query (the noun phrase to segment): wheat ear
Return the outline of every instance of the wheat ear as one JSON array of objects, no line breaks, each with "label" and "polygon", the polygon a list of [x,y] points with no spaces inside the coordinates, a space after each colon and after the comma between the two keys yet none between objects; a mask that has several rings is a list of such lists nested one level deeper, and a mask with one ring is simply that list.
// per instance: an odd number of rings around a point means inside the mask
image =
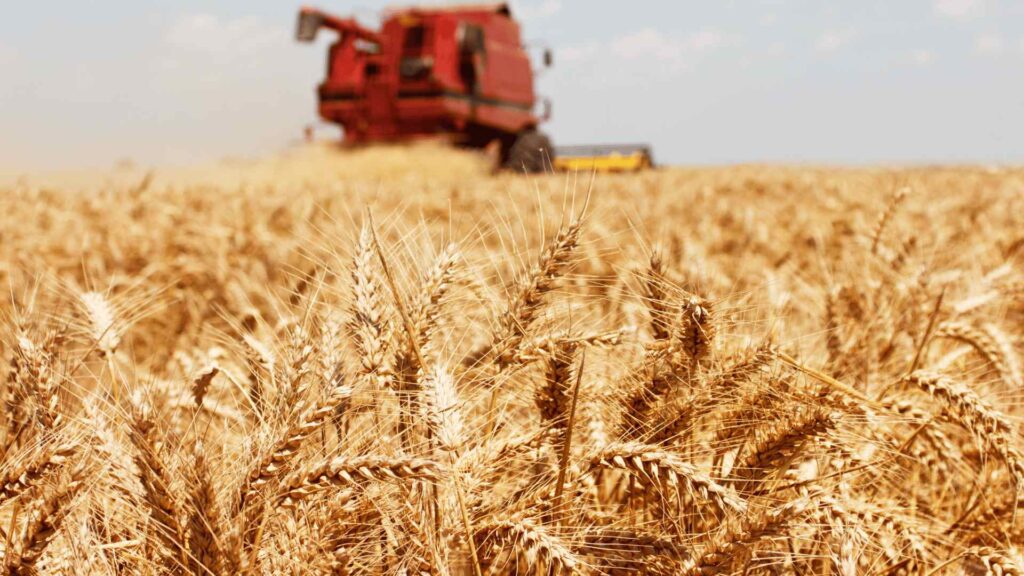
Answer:
[{"label": "wheat ear", "polygon": [[145,502],[152,520],[156,525],[157,540],[163,544],[167,549],[178,556],[178,560],[167,558],[168,566],[180,561],[182,565],[187,564],[187,554],[186,529],[182,522],[182,507],[173,489],[170,474],[165,466],[161,456],[162,441],[156,423],[144,408],[135,406],[132,413],[130,439],[135,448],[134,459],[145,496]]},{"label": "wheat ear", "polygon": [[729,572],[732,561],[741,558],[745,552],[761,541],[784,533],[796,519],[805,514],[814,504],[812,497],[803,497],[771,510],[759,513],[752,518],[745,518],[728,527],[724,532],[715,535],[699,556],[683,562],[679,574],[686,576],[713,576]]},{"label": "wheat ear", "polygon": [[[444,308],[444,302],[456,279],[456,274],[461,256],[459,249],[455,244],[448,244],[440,253],[424,277],[416,297],[412,303],[410,313],[416,342],[425,359],[429,362],[433,359],[431,353],[433,336],[437,331]],[[404,346],[399,350],[397,364],[407,373],[404,378],[413,379],[424,367],[420,366],[410,344],[406,342]]]},{"label": "wheat ear", "polygon": [[988,547],[972,547],[961,555],[965,558],[964,567],[964,573],[973,576],[1020,576],[1024,574],[1024,570],[1019,563],[1005,554]]},{"label": "wheat ear", "polygon": [[949,414],[982,445],[991,449],[1006,462],[1009,470],[1019,488],[1024,487],[1024,463],[1019,452],[1012,443],[1015,431],[1006,416],[985,402],[971,389],[942,375],[921,371],[917,371],[905,378],[902,382],[924,391],[941,403]]},{"label": "wheat ear", "polygon": [[515,294],[509,301],[506,309],[499,319],[498,327],[493,336],[492,349],[499,369],[504,369],[514,364],[519,349],[526,333],[540,312],[548,294],[555,288],[556,282],[565,272],[578,245],[582,222],[587,207],[585,205],[583,211],[572,219],[567,226],[561,228],[554,239],[544,250],[537,264],[530,272]]},{"label": "wheat ear", "polygon": [[578,345],[572,341],[553,342],[547,352],[544,383],[535,392],[535,403],[540,413],[542,422],[546,425],[558,428],[564,428],[568,419],[573,384],[575,380],[575,356]]},{"label": "wheat ear", "polygon": [[877,254],[881,239],[889,223],[899,207],[910,192],[910,188],[902,187],[895,191],[886,207],[880,215],[873,229],[871,240],[871,254]]},{"label": "wheat ear", "polygon": [[406,482],[415,480],[436,481],[441,477],[440,468],[433,461],[416,458],[375,456],[358,456],[356,457],[338,457],[310,465],[299,470],[283,482],[280,493],[282,502],[290,503],[307,498],[313,494],[329,486],[356,486],[370,482]]},{"label": "wheat ear", "polygon": [[215,364],[211,364],[199,372],[193,379],[191,385],[191,392],[193,400],[197,409],[202,407],[203,402],[213,380],[219,372],[219,367]]},{"label": "wheat ear", "polygon": [[647,306],[650,317],[652,337],[656,340],[664,340],[670,337],[671,329],[670,306],[666,290],[665,269],[661,248],[655,248],[651,253],[648,266],[643,279],[643,288],[644,302]]},{"label": "wheat ear", "polygon": [[691,368],[703,363],[708,359],[712,351],[717,332],[714,305],[710,300],[691,296],[682,306],[680,312],[680,320],[673,335],[673,344],[688,358]]},{"label": "wheat ear", "polygon": [[6,549],[2,563],[7,572],[16,575],[33,575],[37,573],[36,566],[42,556],[53,541],[71,510],[71,504],[85,486],[85,479],[88,472],[88,463],[84,459],[77,463],[70,473],[59,480],[56,486],[48,490],[43,489],[41,498],[34,502],[29,511],[29,517],[21,537],[20,545],[16,552]]},{"label": "wheat ear", "polygon": [[939,324],[934,333],[934,338],[943,338],[955,340],[968,345],[980,354],[996,371],[1007,385],[1012,389],[1020,388],[1022,384],[1019,362],[1012,344],[1004,333],[993,325],[989,324],[979,328],[963,322],[952,321]]},{"label": "wheat ear", "polygon": [[390,317],[385,307],[377,272],[373,263],[375,258],[371,225],[368,221],[363,224],[356,247],[352,268],[353,295],[351,328],[359,351],[360,367],[357,375],[360,379],[367,378],[377,388],[385,387],[390,381],[392,371],[388,361],[391,332]]},{"label": "wheat ear", "polygon": [[60,380],[54,373],[54,340],[57,336],[53,335],[40,345],[36,344],[22,333],[18,338],[11,361],[12,370],[9,376],[8,407],[13,416],[24,412],[26,407],[17,403],[26,402],[30,395],[38,408],[35,413],[37,422],[44,431],[52,430],[61,425],[63,419],[60,409]]},{"label": "wheat ear", "polygon": [[428,363],[432,361],[433,337],[439,325],[445,297],[452,285],[459,256],[457,248],[451,244],[444,248],[434,264],[426,274],[409,313],[411,335],[397,348],[395,356],[395,370],[401,411],[398,430],[404,446],[408,447],[412,442],[410,435],[415,419],[414,409],[415,401],[421,390],[423,372],[430,368],[421,364],[421,358]]},{"label": "wheat ear", "polygon": [[591,459],[591,469],[600,468],[613,468],[630,472],[640,483],[669,486],[681,486],[693,495],[713,504],[723,512],[744,513],[748,505],[734,490],[715,481],[675,454],[664,450],[662,447],[635,443],[623,443],[609,446]]},{"label": "wheat ear", "polygon": [[237,507],[240,511],[254,498],[261,489],[275,481],[286,471],[305,440],[322,427],[333,414],[337,407],[351,397],[351,389],[347,387],[339,387],[332,390],[327,398],[300,415],[298,419],[286,429],[266,454],[256,462],[251,469],[239,494]]},{"label": "wheat ear", "polygon": [[242,338],[242,342],[249,374],[249,381],[248,398],[251,407],[258,417],[262,419],[268,403],[268,388],[275,388],[276,357],[267,346],[252,334],[245,333]]},{"label": "wheat ear", "polygon": [[430,437],[437,441],[439,447],[446,452],[457,452],[463,445],[465,440],[464,435],[464,426],[459,397],[454,378],[448,370],[439,366],[433,366],[426,377],[423,392],[424,408],[426,412],[426,421],[431,433]]},{"label": "wheat ear", "polygon": [[114,310],[106,296],[98,292],[87,292],[79,294],[79,299],[83,307],[89,322],[91,336],[97,349],[105,356],[113,356],[120,342],[119,328],[116,323],[116,317]]},{"label": "wheat ear", "polygon": [[48,476],[54,471],[65,465],[68,460],[76,451],[75,445],[70,443],[62,443],[55,446],[44,445],[41,449],[35,450],[25,462],[10,467],[0,478],[0,501],[6,502],[19,496],[35,488]]},{"label": "wheat ear", "polygon": [[841,524],[850,529],[857,527],[862,530],[870,526],[873,530],[884,529],[900,540],[908,554],[911,566],[922,567],[928,549],[923,538],[913,527],[909,519],[897,515],[894,511],[890,511],[866,502],[848,499],[841,500],[831,495],[823,495],[819,500],[818,508],[813,512],[814,516],[830,524],[835,523]]},{"label": "wheat ear", "polygon": [[197,574],[212,573],[219,576],[223,571],[223,554],[217,533],[223,530],[221,514],[213,479],[202,442],[197,442],[193,451],[193,481],[189,488],[188,533],[189,560],[192,573]]},{"label": "wheat ear", "polygon": [[568,545],[544,527],[527,518],[518,520],[495,520],[482,526],[477,533],[475,540],[479,543],[494,541],[503,543],[525,559],[531,569],[547,567],[555,574],[571,574],[579,561]]},{"label": "wheat ear", "polygon": [[770,424],[755,442],[751,451],[735,469],[740,477],[748,481],[753,481],[764,477],[774,470],[784,471],[792,463],[807,442],[811,441],[829,432],[835,425],[835,418],[830,414],[821,410],[813,410],[792,418],[781,424]]}]

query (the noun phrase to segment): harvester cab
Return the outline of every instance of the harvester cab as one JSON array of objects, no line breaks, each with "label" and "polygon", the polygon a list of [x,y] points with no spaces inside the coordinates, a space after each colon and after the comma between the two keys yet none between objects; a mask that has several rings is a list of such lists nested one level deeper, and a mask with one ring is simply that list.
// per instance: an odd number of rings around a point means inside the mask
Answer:
[{"label": "harvester cab", "polygon": [[[550,103],[544,100],[541,115],[535,112],[534,70],[531,59],[523,44],[519,27],[506,3],[477,5],[395,8],[385,11],[379,30],[367,28],[352,18],[340,18],[306,6],[299,11],[296,33],[297,41],[312,42],[321,28],[331,30],[339,36],[329,48],[325,78],[318,88],[319,114],[324,120],[343,126],[345,143],[356,145],[375,142],[391,142],[441,135],[465,147],[481,148],[498,147],[501,167],[517,171],[540,172],[550,168],[603,170],[607,167],[644,167],[650,162],[599,161],[557,162],[549,137],[539,130],[539,125],[550,117]],[[615,147],[577,149],[601,153],[634,154],[635,150],[615,151]],[[546,49],[541,60],[546,68],[552,64],[551,52]]]}]

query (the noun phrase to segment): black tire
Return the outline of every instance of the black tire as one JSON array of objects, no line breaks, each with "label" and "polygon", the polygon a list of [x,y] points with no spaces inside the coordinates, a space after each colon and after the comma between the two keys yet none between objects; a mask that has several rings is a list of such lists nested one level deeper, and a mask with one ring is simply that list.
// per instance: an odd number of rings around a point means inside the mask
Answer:
[{"label": "black tire", "polygon": [[509,148],[503,163],[503,168],[511,171],[531,173],[541,173],[546,171],[550,166],[552,158],[552,145],[550,139],[545,133],[532,129],[520,133]]}]

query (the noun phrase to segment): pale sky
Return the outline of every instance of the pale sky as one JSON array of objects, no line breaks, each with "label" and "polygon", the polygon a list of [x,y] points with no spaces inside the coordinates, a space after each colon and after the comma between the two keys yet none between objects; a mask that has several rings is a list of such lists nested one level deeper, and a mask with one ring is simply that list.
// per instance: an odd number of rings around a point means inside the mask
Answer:
[{"label": "pale sky", "polygon": [[[538,90],[554,101],[554,117],[546,127],[556,144],[650,142],[661,162],[692,164],[749,162],[902,163],[963,162],[1024,163],[1024,0],[855,0],[831,2],[804,0],[695,1],[522,0],[512,3],[530,44],[555,49],[555,67],[542,73]],[[37,169],[108,166],[125,157],[143,164],[179,164],[274,153],[298,139],[303,125],[316,120],[315,85],[322,79],[328,33],[311,46],[293,41],[295,13],[301,2],[278,0],[119,0],[10,3],[0,21],[0,169]],[[388,2],[323,0],[317,6],[341,15],[353,13],[371,25]]]}]

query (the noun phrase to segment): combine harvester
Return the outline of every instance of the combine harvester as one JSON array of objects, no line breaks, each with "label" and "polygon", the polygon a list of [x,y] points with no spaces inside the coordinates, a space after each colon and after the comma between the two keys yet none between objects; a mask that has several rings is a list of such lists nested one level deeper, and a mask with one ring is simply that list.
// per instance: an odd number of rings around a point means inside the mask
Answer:
[{"label": "combine harvester", "polygon": [[[324,120],[343,126],[346,144],[355,145],[377,142],[401,142],[423,137],[443,137],[456,145],[479,149],[496,149],[500,168],[538,173],[548,169],[583,170],[639,170],[652,165],[648,146],[588,146],[554,150],[549,138],[538,126],[550,118],[551,102],[543,101],[543,113],[535,114],[534,71],[521,39],[520,29],[507,4],[398,8],[386,10],[380,31],[365,28],[353,18],[339,18],[310,7],[299,10],[297,40],[311,43],[321,28],[333,30],[340,36],[329,48],[326,77],[318,88],[319,114]],[[551,52],[546,50],[542,59],[546,68],[552,64]]]}]

